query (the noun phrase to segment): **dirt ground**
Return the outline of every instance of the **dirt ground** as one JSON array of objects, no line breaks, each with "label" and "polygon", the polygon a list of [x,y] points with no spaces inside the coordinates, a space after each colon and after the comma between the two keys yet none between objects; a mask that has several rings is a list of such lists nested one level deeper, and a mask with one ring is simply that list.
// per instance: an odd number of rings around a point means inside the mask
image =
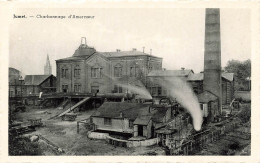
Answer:
[{"label": "dirt ground", "polygon": [[[163,154],[164,150],[158,146],[132,148],[116,147],[108,143],[104,140],[95,140],[87,138],[87,130],[81,124],[79,135],[77,132],[77,121],[89,118],[96,110],[89,110],[84,112],[80,112],[75,121],[72,122],[68,121],[62,121],[61,118],[53,119],[49,120],[49,118],[56,115],[62,111],[55,108],[41,109],[34,107],[28,107],[26,112],[22,112],[16,113],[16,120],[22,122],[28,122],[28,119],[33,118],[41,118],[44,125],[44,127],[40,127],[36,128],[36,131],[26,135],[40,135],[47,139],[65,152],[61,155],[152,155],[160,153]],[[58,155],[52,150],[47,150],[48,147],[43,142],[39,142],[44,150],[44,155]]]},{"label": "dirt ground", "polygon": [[[79,112],[76,121],[71,122],[69,121],[62,121],[61,118],[53,119],[48,119],[60,113],[65,110],[60,110],[55,108],[41,109],[37,107],[27,107],[26,112],[20,112],[16,113],[16,120],[24,123],[28,123],[28,119],[33,118],[41,118],[44,125],[44,127],[39,127],[33,132],[28,135],[40,135],[47,139],[65,152],[58,155],[165,155],[164,149],[158,146],[144,147],[131,148],[117,147],[107,143],[105,140],[99,140],[89,139],[87,136],[87,131],[84,126],[80,125],[80,134],[77,133],[77,121],[89,118],[96,110],[88,110],[83,112]],[[223,137],[218,141],[209,144],[202,150],[195,153],[195,155],[224,155],[229,154],[230,145],[236,143],[234,142],[239,142],[239,147],[233,155],[250,155],[250,139],[245,139],[238,134],[239,127],[237,130]],[[43,141],[39,141],[40,144],[44,152],[44,155],[57,155],[57,153],[48,147]]]}]

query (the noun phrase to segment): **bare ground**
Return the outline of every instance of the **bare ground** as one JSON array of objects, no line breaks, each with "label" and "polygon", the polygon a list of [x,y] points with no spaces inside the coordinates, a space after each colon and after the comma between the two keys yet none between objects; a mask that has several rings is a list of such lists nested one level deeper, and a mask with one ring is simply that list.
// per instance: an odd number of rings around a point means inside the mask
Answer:
[{"label": "bare ground", "polygon": [[[117,147],[107,143],[105,140],[95,140],[87,138],[87,131],[81,124],[79,135],[77,132],[77,121],[80,120],[89,118],[93,114],[95,110],[89,110],[84,112],[80,112],[76,119],[77,120],[73,122],[67,121],[62,121],[61,118],[53,119],[49,120],[49,118],[55,116],[62,111],[55,108],[44,109],[40,109],[36,107],[28,107],[26,111],[21,113],[16,113],[16,121],[27,122],[31,118],[41,118],[43,123],[44,123],[44,127],[38,127],[35,132],[30,133],[26,135],[40,135],[47,139],[54,144],[65,151],[62,155],[135,155],[164,154],[163,149],[158,146],[149,147],[127,148],[121,147]],[[51,149],[49,149],[45,142],[39,141],[40,144],[43,150],[45,155],[58,155]]]}]

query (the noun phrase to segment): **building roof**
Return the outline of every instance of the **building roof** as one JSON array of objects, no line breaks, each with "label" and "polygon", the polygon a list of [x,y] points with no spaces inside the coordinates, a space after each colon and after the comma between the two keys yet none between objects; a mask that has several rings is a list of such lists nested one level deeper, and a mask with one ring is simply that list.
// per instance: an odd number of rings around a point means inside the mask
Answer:
[{"label": "building roof", "polygon": [[9,84],[12,85],[16,84],[20,84],[19,78],[21,74],[22,73],[18,70],[14,68],[10,67],[9,68]]},{"label": "building roof", "polygon": [[96,52],[95,48],[91,47],[89,47],[89,46],[85,44],[81,44],[77,50],[76,49],[73,55],[74,56],[89,56],[95,53]]},{"label": "building roof", "polygon": [[152,117],[151,115],[145,115],[137,117],[133,123],[135,125],[148,125],[148,124]]},{"label": "building roof", "polygon": [[215,101],[219,98],[217,96],[212,93],[208,91],[203,91],[202,93],[198,94],[197,98],[198,96],[198,101],[201,103],[207,103],[211,101]]},{"label": "building roof", "polygon": [[52,75],[26,75],[24,81],[26,86],[27,85],[39,85]]},{"label": "building roof", "polygon": [[[202,81],[204,78],[204,73],[195,73],[197,74],[193,74],[189,75],[187,80],[190,81]],[[234,73],[229,73],[223,72],[222,74],[222,78],[223,78],[229,81],[233,81],[234,77]]]},{"label": "building roof", "polygon": [[202,73],[195,73],[197,74],[192,74],[189,76],[188,77],[188,81],[202,81],[204,78],[204,74]]},{"label": "building roof", "polygon": [[151,71],[148,75],[150,77],[156,76],[167,77],[184,77],[189,75],[191,71],[193,74],[193,70],[189,69],[185,69],[183,70],[155,70]]},{"label": "building roof", "polygon": [[115,118],[127,118],[133,120],[135,120],[138,116],[147,114],[148,112],[149,106],[147,105],[142,104],[138,103],[119,102],[118,102],[106,102],[102,104],[92,116],[94,117],[98,117]]},{"label": "building roof", "polygon": [[224,72],[223,74],[222,72],[222,77],[230,81],[233,81],[234,77],[234,73],[230,73]]},{"label": "building roof", "polygon": [[[72,57],[69,57],[56,60],[56,61],[77,60],[81,60],[86,59],[95,54],[98,54],[106,58],[127,57],[125,56],[149,56],[157,58],[161,58],[156,56],[145,53],[138,51],[129,51],[111,52],[97,52],[94,48],[86,46],[85,48],[84,45],[81,45],[75,52]],[[82,46],[84,47],[81,47]]]},{"label": "building roof", "polygon": [[158,58],[161,58],[153,55],[152,55],[142,52],[135,50],[131,50],[133,51],[126,51],[110,52],[100,52],[100,54],[101,54],[108,58],[114,57],[118,57],[133,56],[150,56]]}]

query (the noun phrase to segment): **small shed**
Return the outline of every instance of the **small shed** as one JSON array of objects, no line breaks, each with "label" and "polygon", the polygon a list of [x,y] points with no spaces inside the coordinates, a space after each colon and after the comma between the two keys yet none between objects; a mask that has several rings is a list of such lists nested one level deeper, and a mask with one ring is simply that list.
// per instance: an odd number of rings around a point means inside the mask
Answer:
[{"label": "small shed", "polygon": [[153,134],[152,127],[152,119],[151,121],[152,116],[150,115],[145,115],[137,117],[133,123],[134,127],[134,137],[140,136],[142,137],[151,138]]},{"label": "small shed", "polygon": [[203,116],[204,122],[211,121],[213,121],[216,116],[218,115],[218,97],[212,93],[208,91],[203,91],[202,93],[198,94],[198,100],[200,104],[202,112],[203,112]]}]

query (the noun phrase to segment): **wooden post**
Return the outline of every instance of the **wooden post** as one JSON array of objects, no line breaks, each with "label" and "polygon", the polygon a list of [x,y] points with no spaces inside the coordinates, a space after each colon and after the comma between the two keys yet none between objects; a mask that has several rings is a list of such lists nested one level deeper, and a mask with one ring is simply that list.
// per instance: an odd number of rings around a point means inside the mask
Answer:
[{"label": "wooden post", "polygon": [[79,122],[77,122],[77,133],[79,133]]}]

